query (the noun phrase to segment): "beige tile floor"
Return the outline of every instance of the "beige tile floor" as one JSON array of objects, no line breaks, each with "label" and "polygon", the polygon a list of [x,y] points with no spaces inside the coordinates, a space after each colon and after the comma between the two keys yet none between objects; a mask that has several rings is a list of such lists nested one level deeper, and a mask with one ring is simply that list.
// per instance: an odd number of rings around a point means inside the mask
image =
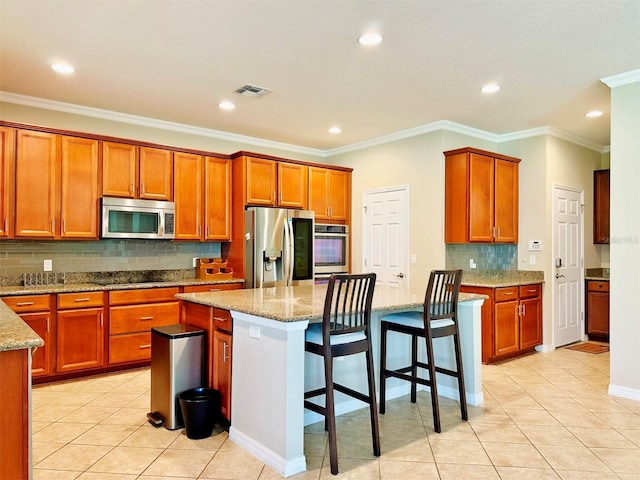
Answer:
[{"label": "beige tile floor", "polygon": [[[429,396],[421,391],[418,403],[412,405],[406,396],[387,403],[387,414],[380,417],[382,456],[372,457],[367,411],[361,410],[339,418],[339,478],[364,479],[640,479],[640,402],[607,396],[609,353],[597,355],[560,349],[550,353],[538,353],[497,365],[483,366],[483,380],[486,403],[480,407],[470,407],[470,421],[461,423],[456,402],[442,398],[443,433],[433,432]],[[100,480],[274,479],[280,476],[229,440],[225,431],[216,431],[212,437],[204,440],[189,440],[183,430],[156,429],[145,421],[149,407],[149,370],[145,369],[69,382],[33,387],[33,456],[35,480],[62,480],[75,479]],[[320,423],[306,428],[305,443],[308,471],[291,478],[317,479],[330,477],[326,436]]]}]

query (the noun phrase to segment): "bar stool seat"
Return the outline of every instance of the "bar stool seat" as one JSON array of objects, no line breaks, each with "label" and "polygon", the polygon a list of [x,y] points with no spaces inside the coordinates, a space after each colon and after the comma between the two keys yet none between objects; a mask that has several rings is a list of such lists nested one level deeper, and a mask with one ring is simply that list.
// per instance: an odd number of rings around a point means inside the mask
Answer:
[{"label": "bar stool seat", "polygon": [[[334,398],[334,391],[338,391],[361,401],[369,405],[374,456],[380,456],[380,441],[376,400],[375,379],[372,351],[370,323],[372,298],[375,285],[376,275],[372,274],[349,274],[331,275],[327,286],[322,323],[316,323],[309,326],[305,334],[305,351],[323,356],[325,383],[324,387],[305,392],[304,397],[304,407],[325,416],[325,428],[328,432],[331,474],[338,474],[337,438]],[[368,393],[362,393],[335,382],[333,378],[333,358],[365,352],[368,389]],[[326,396],[324,406],[313,402],[308,399],[322,395]]]},{"label": "bar stool seat", "polygon": [[[381,319],[380,384],[380,413],[385,414],[385,398],[386,380],[389,376],[411,382],[411,402],[416,403],[417,384],[430,387],[434,428],[437,433],[441,432],[436,373],[448,375],[457,379],[461,414],[463,421],[468,419],[466,398],[457,314],[458,297],[463,270],[435,270],[431,272],[423,306],[423,312],[409,311],[385,315]],[[409,366],[395,369],[388,369],[386,363],[387,335],[389,331],[405,334],[411,338],[411,362]],[[452,370],[435,365],[432,339],[453,336],[456,370]],[[425,338],[426,348],[426,363],[418,360],[417,349],[417,337]],[[418,367],[428,371],[428,379],[418,375]]]}]

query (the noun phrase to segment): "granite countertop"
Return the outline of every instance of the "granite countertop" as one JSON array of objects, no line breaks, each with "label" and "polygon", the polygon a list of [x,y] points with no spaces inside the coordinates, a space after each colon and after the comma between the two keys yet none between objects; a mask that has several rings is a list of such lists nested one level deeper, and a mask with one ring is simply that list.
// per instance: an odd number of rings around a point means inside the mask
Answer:
[{"label": "granite countertop", "polygon": [[[226,309],[284,322],[302,321],[303,320],[318,321],[322,318],[327,285],[310,285],[304,286],[236,290],[206,293],[193,293],[176,295],[180,299],[198,304]],[[422,307],[424,299],[424,289],[399,288],[382,286],[375,286],[372,311],[383,311],[417,309]],[[484,295],[460,293],[459,302],[486,299]]]},{"label": "granite countertop", "polygon": [[608,282],[610,281],[609,277],[597,276],[585,276],[585,280],[592,281],[601,281]]},{"label": "granite countertop", "polygon": [[544,271],[508,270],[474,270],[476,271],[464,270],[462,280],[462,285],[480,287],[504,287],[515,286],[539,283],[544,283]]},{"label": "granite countertop", "polygon": [[3,302],[0,301],[0,351],[18,350],[38,347],[44,345],[44,341]]},{"label": "granite countertop", "polygon": [[585,272],[585,280],[605,281],[609,281],[610,268],[587,268]]},{"label": "granite countertop", "polygon": [[84,283],[71,283],[33,286],[0,286],[0,296],[34,295],[41,294],[63,293],[84,292],[92,291],[136,289],[186,286],[199,285],[208,285],[238,283],[243,283],[244,279],[233,278],[216,281],[196,279],[133,283],[112,284]]}]

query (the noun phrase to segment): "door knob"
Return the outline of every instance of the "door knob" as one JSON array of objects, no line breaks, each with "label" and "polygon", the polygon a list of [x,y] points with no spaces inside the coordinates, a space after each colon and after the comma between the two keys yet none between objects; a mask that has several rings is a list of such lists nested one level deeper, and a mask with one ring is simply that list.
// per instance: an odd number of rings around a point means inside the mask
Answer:
[{"label": "door knob", "polygon": [[401,271],[400,273],[395,276],[399,278],[404,278],[404,275]]},{"label": "door knob", "polygon": [[555,276],[556,279],[562,278],[566,277],[564,275],[556,273]]}]

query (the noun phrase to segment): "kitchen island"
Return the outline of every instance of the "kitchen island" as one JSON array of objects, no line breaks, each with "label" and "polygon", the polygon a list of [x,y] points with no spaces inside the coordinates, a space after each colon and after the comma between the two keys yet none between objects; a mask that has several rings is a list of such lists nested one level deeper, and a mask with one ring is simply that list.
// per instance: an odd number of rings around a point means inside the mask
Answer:
[{"label": "kitchen island", "polygon": [[[231,415],[230,438],[285,477],[307,470],[303,446],[305,425],[322,419],[310,411],[306,416],[303,406],[304,391],[324,385],[322,359],[304,353],[304,334],[309,323],[321,321],[327,285],[305,286],[239,290],[222,292],[183,294],[178,295],[183,301],[231,311],[233,325]],[[467,400],[472,406],[483,403],[481,379],[481,307],[485,296],[473,294],[461,294],[459,300],[459,315]],[[422,309],[424,290],[376,286],[372,308],[372,337],[375,366],[378,371],[380,317],[387,313]],[[363,356],[355,356],[336,362],[334,374],[338,381],[365,392],[366,379]],[[409,364],[410,344],[392,336],[388,345],[388,365]],[[453,367],[453,347],[449,339],[436,339],[435,344],[436,363],[445,367]],[[387,386],[387,399],[408,394],[409,384],[396,379],[389,379]],[[336,396],[336,413],[341,414],[364,407],[360,402]],[[454,380],[449,384],[445,379],[439,380],[439,393],[457,399],[457,388]]]}]

